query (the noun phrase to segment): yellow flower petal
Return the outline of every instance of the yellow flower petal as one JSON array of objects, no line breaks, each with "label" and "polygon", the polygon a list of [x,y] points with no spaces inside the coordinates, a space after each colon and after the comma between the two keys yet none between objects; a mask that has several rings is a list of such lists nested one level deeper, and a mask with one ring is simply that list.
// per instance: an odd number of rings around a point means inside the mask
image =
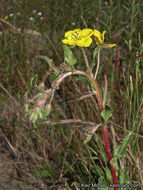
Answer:
[{"label": "yellow flower petal", "polygon": [[98,30],[94,29],[93,34],[95,37],[101,38],[101,34]]},{"label": "yellow flower petal", "polygon": [[75,40],[72,39],[68,40],[70,39],[65,39],[61,41],[65,44],[72,45],[72,46],[76,45],[76,44]]},{"label": "yellow flower petal", "polygon": [[7,20],[8,18],[8,16],[5,16],[4,19]]},{"label": "yellow flower petal", "polygon": [[80,32],[82,30],[78,29],[74,29],[73,32]]},{"label": "yellow flower petal", "polygon": [[67,38],[71,36],[72,36],[73,31],[72,30],[65,33],[65,38]]},{"label": "yellow flower petal", "polygon": [[101,34],[98,30],[94,30],[93,36],[94,35],[96,40],[94,41],[97,41],[98,45],[102,44],[103,42],[104,44],[104,36],[106,32],[107,31],[103,31]]},{"label": "yellow flower petal", "polygon": [[90,38],[83,38],[82,40],[78,40],[76,43],[77,46],[84,47],[89,47],[92,42],[92,39]]},{"label": "yellow flower petal", "polygon": [[98,45],[102,44],[102,42],[100,38],[96,37],[95,38],[96,44]]},{"label": "yellow flower petal", "polygon": [[82,38],[86,38],[92,36],[93,32],[93,30],[91,29],[83,29],[82,31],[81,29],[80,36]]},{"label": "yellow flower petal", "polygon": [[103,31],[101,34],[102,41],[104,42],[104,36],[106,32],[107,31]]},{"label": "yellow flower petal", "polygon": [[66,38],[70,37],[74,35],[74,33],[82,31],[79,29],[74,29],[76,30],[71,30],[65,33],[65,38]]},{"label": "yellow flower petal", "polygon": [[117,45],[115,44],[108,44],[104,43],[101,45],[107,46],[112,48],[113,47]]},{"label": "yellow flower petal", "polygon": [[106,32],[107,31],[103,31],[101,34],[98,30],[94,29],[93,35],[95,36],[95,40],[97,45],[101,45],[105,46],[112,47],[116,46],[116,44],[108,44],[104,43],[104,36]]},{"label": "yellow flower petal", "polygon": [[93,36],[94,35],[95,36],[95,40],[97,45],[101,45],[104,41],[103,42],[104,36],[104,32],[102,35],[98,30],[94,30]]}]

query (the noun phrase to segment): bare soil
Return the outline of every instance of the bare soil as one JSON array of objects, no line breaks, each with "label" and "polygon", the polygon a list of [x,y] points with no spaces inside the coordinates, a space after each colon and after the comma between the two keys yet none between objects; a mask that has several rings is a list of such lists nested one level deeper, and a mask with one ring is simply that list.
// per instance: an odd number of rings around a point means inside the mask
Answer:
[{"label": "bare soil", "polygon": [[14,160],[7,155],[6,154],[6,153],[0,151],[0,190],[47,190],[47,188],[44,184],[42,180],[40,179],[35,178],[28,173],[23,172],[23,175],[19,175],[17,171],[17,165]]}]

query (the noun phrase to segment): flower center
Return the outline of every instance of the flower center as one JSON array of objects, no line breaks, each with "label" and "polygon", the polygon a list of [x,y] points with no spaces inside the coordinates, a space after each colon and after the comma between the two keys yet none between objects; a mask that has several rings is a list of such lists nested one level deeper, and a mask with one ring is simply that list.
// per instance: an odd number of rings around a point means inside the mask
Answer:
[{"label": "flower center", "polygon": [[76,39],[76,40],[80,40],[80,33],[78,32],[73,32],[72,35],[72,37]]}]

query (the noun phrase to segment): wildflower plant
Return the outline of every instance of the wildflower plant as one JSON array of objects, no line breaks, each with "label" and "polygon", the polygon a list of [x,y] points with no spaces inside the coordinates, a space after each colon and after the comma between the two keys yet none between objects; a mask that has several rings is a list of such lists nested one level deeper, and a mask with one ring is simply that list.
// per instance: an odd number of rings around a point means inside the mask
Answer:
[{"label": "wildflower plant", "polygon": [[[50,121],[49,115],[52,110],[51,105],[54,97],[55,89],[59,89],[60,84],[70,76],[77,75],[84,76],[89,82],[93,91],[96,95],[98,105],[100,114],[101,122],[93,126],[88,128],[88,133],[87,137],[84,141],[84,144],[88,143],[99,127],[103,129],[103,140],[104,142],[109,165],[111,174],[113,180],[113,184],[118,184],[119,179],[118,178],[118,169],[117,158],[125,156],[126,152],[126,148],[131,138],[132,132],[128,134],[123,141],[123,142],[115,152],[115,155],[112,155],[111,153],[108,134],[108,130],[107,123],[112,116],[112,112],[111,108],[106,105],[107,93],[107,78],[105,74],[105,90],[103,96],[101,94],[101,89],[98,84],[97,80],[96,80],[99,68],[100,58],[100,53],[101,47],[107,47],[111,48],[117,45],[115,44],[109,44],[104,42],[104,36],[106,31],[101,32],[95,29],[94,30],[90,29],[74,29],[76,30],[71,30],[65,33],[65,39],[62,40],[63,44],[64,56],[64,62],[61,64],[62,70],[56,68],[53,64],[52,60],[44,57],[54,71],[56,73],[50,78],[51,84],[51,88],[46,90],[45,89],[44,84],[47,77],[45,75],[44,79],[40,85],[35,87],[38,89],[38,93],[32,98],[26,97],[27,102],[25,105],[25,112],[26,114],[32,122],[36,122],[40,120]],[[81,47],[87,69],[85,70],[77,70],[74,65],[77,64],[77,60],[74,55],[71,49],[68,45],[74,47],[72,46],[77,46]],[[92,43],[96,44],[93,54],[94,59],[97,54],[97,64],[95,73],[92,68],[96,65],[90,64],[85,52],[84,47],[89,47]],[[119,188],[114,185],[114,189],[116,190]],[[123,182],[127,183],[130,181],[125,181]]]}]

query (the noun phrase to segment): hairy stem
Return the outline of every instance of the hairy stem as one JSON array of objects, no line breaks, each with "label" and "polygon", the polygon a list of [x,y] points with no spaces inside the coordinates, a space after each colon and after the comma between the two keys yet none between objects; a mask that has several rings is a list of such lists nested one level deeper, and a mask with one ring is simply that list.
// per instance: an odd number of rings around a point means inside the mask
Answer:
[{"label": "hairy stem", "polygon": [[[105,124],[103,129],[104,139],[106,150],[107,155],[110,167],[110,168],[112,175],[113,180],[113,184],[117,184],[118,182],[115,169],[114,167],[110,162],[112,158],[110,149],[109,140],[107,127]],[[114,188],[114,190],[118,190],[118,188]]]}]

